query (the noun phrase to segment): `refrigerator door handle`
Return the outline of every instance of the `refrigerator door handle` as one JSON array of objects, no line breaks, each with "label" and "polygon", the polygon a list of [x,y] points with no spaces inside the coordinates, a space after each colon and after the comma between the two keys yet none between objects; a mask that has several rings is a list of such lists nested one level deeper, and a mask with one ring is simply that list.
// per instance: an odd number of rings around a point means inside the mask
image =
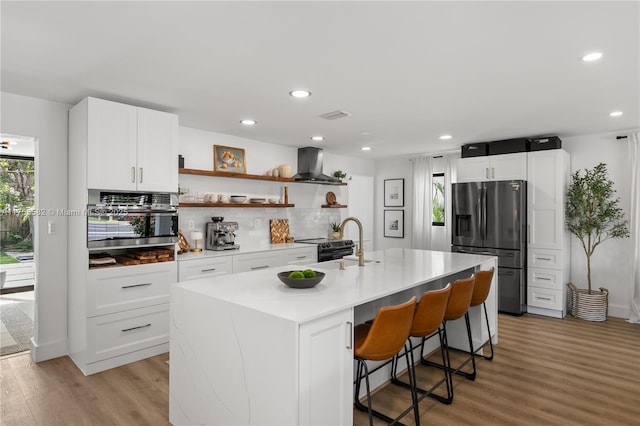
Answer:
[{"label": "refrigerator door handle", "polygon": [[481,234],[483,242],[487,239],[487,191],[486,187],[483,186],[481,194],[482,194],[482,208],[481,221],[482,219],[481,228]]}]

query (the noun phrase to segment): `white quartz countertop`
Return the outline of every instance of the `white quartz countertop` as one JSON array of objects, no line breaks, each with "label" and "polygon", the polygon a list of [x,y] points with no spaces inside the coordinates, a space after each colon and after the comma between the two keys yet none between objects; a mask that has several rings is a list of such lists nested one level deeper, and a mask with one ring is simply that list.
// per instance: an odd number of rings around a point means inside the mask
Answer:
[{"label": "white quartz countertop", "polygon": [[286,243],[272,244],[268,242],[252,242],[250,243],[241,243],[239,249],[236,249],[219,251],[209,250],[204,250],[200,252],[189,252],[178,255],[178,261],[186,260],[199,259],[211,257],[231,256],[233,255],[271,251],[276,250],[286,250],[300,248],[310,248],[315,246],[310,244],[296,243]]},{"label": "white quartz countertop", "polygon": [[338,270],[336,262],[326,262],[303,266],[299,269],[309,268],[319,271],[326,272],[326,276],[317,286],[307,289],[293,289],[282,283],[277,276],[278,272],[294,269],[291,265],[257,271],[197,279],[178,283],[176,287],[207,297],[218,299],[299,323],[309,321],[345,309],[354,307],[442,277],[474,267],[493,258],[489,256],[422,250],[397,248],[365,253],[366,265],[362,267],[357,266],[357,262],[345,261],[349,265],[343,270]]}]

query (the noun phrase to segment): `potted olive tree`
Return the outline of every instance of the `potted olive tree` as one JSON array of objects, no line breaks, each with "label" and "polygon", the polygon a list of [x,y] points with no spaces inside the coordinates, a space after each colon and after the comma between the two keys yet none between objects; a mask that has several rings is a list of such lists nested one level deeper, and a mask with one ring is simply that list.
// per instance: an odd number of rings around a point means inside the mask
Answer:
[{"label": "potted olive tree", "polygon": [[586,255],[587,277],[587,289],[579,289],[572,283],[568,284],[572,294],[571,312],[573,316],[592,321],[603,321],[607,319],[608,299],[608,289],[601,287],[597,290],[592,289],[591,268],[591,259],[596,248],[609,239],[629,237],[629,232],[623,211],[619,206],[619,198],[614,198],[613,182],[609,179],[606,164],[601,163],[591,169],[585,169],[583,174],[579,169],[573,175],[568,189],[565,213],[565,221],[570,232],[578,238]]}]

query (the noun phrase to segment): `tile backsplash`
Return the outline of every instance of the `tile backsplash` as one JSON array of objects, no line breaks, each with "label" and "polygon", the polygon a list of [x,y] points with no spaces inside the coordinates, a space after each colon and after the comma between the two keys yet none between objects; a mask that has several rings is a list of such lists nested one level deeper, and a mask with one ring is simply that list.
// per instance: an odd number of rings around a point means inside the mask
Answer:
[{"label": "tile backsplash", "polygon": [[[238,222],[239,229],[236,233],[236,240],[238,244],[249,240],[254,243],[270,241],[269,219],[289,219],[290,235],[296,239],[328,237],[331,231],[329,223],[340,222],[345,216],[347,210],[339,209],[302,208],[221,208],[181,207],[179,211],[179,228],[189,241],[189,234],[192,230],[206,232],[206,223],[211,222],[211,217],[222,216],[225,221]],[[193,230],[189,229],[190,221],[193,221]]]}]

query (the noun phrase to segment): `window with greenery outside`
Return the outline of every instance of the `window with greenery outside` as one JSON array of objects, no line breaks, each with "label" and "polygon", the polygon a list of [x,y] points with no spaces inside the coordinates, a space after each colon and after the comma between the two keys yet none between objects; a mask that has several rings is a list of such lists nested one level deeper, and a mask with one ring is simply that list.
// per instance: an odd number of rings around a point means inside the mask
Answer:
[{"label": "window with greenery outside", "polygon": [[[21,159],[1,158],[0,164],[0,252],[3,252],[8,249],[18,251],[29,251],[33,250],[32,237],[32,218],[34,211],[35,188],[34,171],[34,161],[30,159]],[[5,259],[4,255],[0,253],[3,259]]]},{"label": "window with greenery outside", "polygon": [[432,175],[432,191],[433,195],[432,200],[432,226],[445,226],[445,196],[444,177],[444,173],[437,173]]}]

